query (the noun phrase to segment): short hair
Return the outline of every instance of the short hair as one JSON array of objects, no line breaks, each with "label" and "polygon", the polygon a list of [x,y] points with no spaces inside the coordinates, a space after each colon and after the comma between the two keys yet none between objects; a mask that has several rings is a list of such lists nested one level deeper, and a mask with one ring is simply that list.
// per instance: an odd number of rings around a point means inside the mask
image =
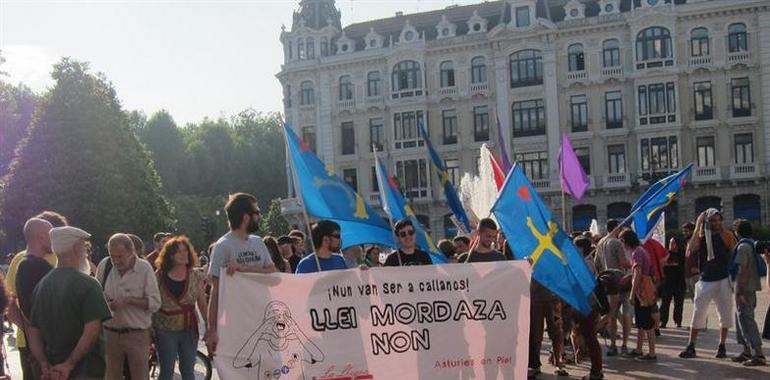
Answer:
[{"label": "short hair", "polygon": [[311,230],[311,234],[314,247],[316,250],[320,248],[323,242],[323,238],[330,235],[336,231],[340,231],[340,226],[335,222],[328,220],[320,220],[312,226]]},{"label": "short hair", "polygon": [[251,214],[255,211],[254,206],[257,202],[256,197],[250,194],[244,193],[237,193],[231,195],[224,208],[228,218],[229,225],[231,229],[237,229],[241,227],[243,216]]},{"label": "short hair", "polygon": [[298,230],[294,229],[296,230],[291,230],[288,234],[288,236],[293,237],[299,238],[303,240],[307,237],[305,235],[302,231]]},{"label": "short hair", "polygon": [[457,236],[453,238],[453,242],[462,242],[466,245],[470,245],[471,241],[469,237],[467,236]]},{"label": "short hair", "polygon": [[584,236],[580,236],[574,239],[574,245],[581,250],[581,254],[586,257],[590,252],[592,248],[592,244],[591,240]]},{"label": "short hair", "polygon": [[640,246],[640,241],[636,233],[631,229],[624,229],[619,236],[619,239],[627,245],[632,248],[636,248],[636,247]]},{"label": "short hair", "polygon": [[609,234],[611,232],[618,227],[620,223],[618,220],[614,219],[608,219],[606,223],[606,229]]},{"label": "short hair", "polygon": [[135,248],[132,240],[127,234],[121,233],[114,233],[109,239],[107,244],[108,252],[110,252],[115,248],[121,246],[129,250],[130,251],[134,251]]},{"label": "short hair", "polygon": [[170,233],[164,232],[158,232],[153,236],[153,240],[155,243],[159,243],[162,240],[167,237],[172,237],[174,236]]},{"label": "short hair", "polygon": [[455,250],[454,246],[451,241],[446,239],[443,239],[438,242],[437,247],[442,254],[448,258],[453,256],[455,254]]},{"label": "short hair", "polygon": [[135,253],[140,256],[144,254],[144,244],[141,238],[138,236],[134,234],[127,234],[127,235],[131,240],[135,250]]},{"label": "short hair", "polygon": [[277,240],[277,244],[279,245],[288,244],[292,244],[294,243],[294,239],[292,239],[292,237],[284,235],[285,236],[280,236]]},{"label": "short hair", "polygon": [[68,220],[62,215],[54,211],[47,210],[40,213],[34,217],[48,221],[54,227],[61,227],[69,225]]},{"label": "short hair", "polygon": [[484,218],[479,221],[478,226],[479,230],[483,229],[496,230],[498,229],[497,225],[493,219],[489,218]]},{"label": "short hair", "polygon": [[366,254],[367,256],[371,254],[374,250],[380,250],[379,246],[375,245],[371,245],[373,246],[369,246],[366,250]]},{"label": "short hair", "polygon": [[409,226],[413,228],[414,228],[414,226],[410,218],[405,218],[400,220],[394,225],[394,229],[395,233],[397,233],[404,228],[408,227]]},{"label": "short hair", "polygon": [[167,241],[161,249],[155,262],[156,267],[160,269],[161,272],[167,273],[174,266],[173,257],[179,250],[179,245],[185,245],[188,250],[188,261],[187,266],[188,270],[197,266],[198,264],[198,258],[195,250],[189,239],[185,236],[176,236]]},{"label": "short hair", "polygon": [[750,221],[743,219],[736,219],[733,223],[733,227],[735,231],[740,237],[745,238],[753,238],[753,228]]},{"label": "short hair", "polygon": [[682,229],[688,229],[693,230],[695,229],[695,225],[692,221],[686,223],[681,226]]}]

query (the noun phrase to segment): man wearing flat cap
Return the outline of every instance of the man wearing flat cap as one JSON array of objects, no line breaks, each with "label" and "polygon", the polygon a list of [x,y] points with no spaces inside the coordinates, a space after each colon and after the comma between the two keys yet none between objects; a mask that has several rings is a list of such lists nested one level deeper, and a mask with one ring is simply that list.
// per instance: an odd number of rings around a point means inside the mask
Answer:
[{"label": "man wearing flat cap", "polygon": [[38,285],[33,292],[30,325],[28,332],[30,348],[42,371],[42,377],[54,379],[103,379],[105,374],[104,350],[99,338],[102,328],[102,322],[112,317],[99,283],[88,275],[87,249],[86,244],[91,235],[80,229],[68,226],[53,228],[50,232],[52,250],[58,256],[58,265]]}]

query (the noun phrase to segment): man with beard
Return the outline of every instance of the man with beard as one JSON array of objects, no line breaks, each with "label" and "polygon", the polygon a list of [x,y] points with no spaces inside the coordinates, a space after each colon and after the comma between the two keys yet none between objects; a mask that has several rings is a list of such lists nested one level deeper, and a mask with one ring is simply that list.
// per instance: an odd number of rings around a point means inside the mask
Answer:
[{"label": "man with beard", "polygon": [[[26,252],[19,263],[15,278],[15,284],[14,289],[21,313],[13,318],[18,320],[21,329],[25,330],[28,325],[31,311],[31,301],[34,288],[53,267],[50,263],[52,254],[49,233],[52,228],[51,223],[39,218],[31,218],[25,224],[23,232],[27,245]],[[31,357],[28,347],[24,346],[19,347],[20,356],[22,361],[22,368],[25,379],[33,379]]]},{"label": "man with beard", "polygon": [[383,266],[404,266],[427,265],[431,265],[432,261],[428,253],[419,249],[416,244],[416,231],[412,222],[408,217],[397,222],[394,227],[395,232],[397,236],[400,248],[388,255]]},{"label": "man with beard", "polygon": [[478,243],[473,250],[458,257],[458,263],[465,263],[499,261],[505,261],[506,257],[501,252],[494,249],[493,246],[498,237],[498,232],[496,223],[491,218],[484,218],[479,221],[477,229],[478,237]]},{"label": "man with beard", "polygon": [[62,379],[102,379],[105,375],[104,351],[99,339],[103,322],[111,317],[110,310],[104,298],[100,284],[87,274],[88,270],[86,240],[91,237],[87,232],[73,227],[57,227],[50,231],[52,249],[58,258],[58,265],[36,286],[33,296],[31,315],[31,323],[27,331],[30,349],[42,371],[41,378]]},{"label": "man with beard", "polygon": [[296,274],[311,273],[332,270],[347,269],[348,267],[343,256],[334,252],[339,252],[341,244],[341,236],[340,227],[337,223],[327,220],[321,220],[311,227],[311,236],[315,252],[303,258],[299,263],[296,270]]},{"label": "man with beard", "polygon": [[261,213],[257,204],[257,200],[253,195],[244,193],[237,193],[232,195],[225,206],[225,210],[229,223],[230,231],[221,237],[215,244],[210,259],[209,274],[212,286],[211,298],[208,313],[208,326],[205,338],[210,355],[214,355],[218,343],[217,324],[219,288],[219,279],[223,274],[232,275],[237,272],[260,273],[274,273],[276,269],[267,247],[260,236],[253,235],[258,231]]},{"label": "man with beard", "polygon": [[110,237],[107,244],[109,258],[105,258],[98,266],[96,276],[103,286],[104,293],[114,317],[104,324],[106,340],[106,379],[120,379],[124,372],[124,363],[127,362],[131,378],[135,380],[149,379],[148,358],[150,354],[152,315],[160,309],[161,298],[156,276],[150,264],[137,256],[136,249],[130,235],[117,233]]}]

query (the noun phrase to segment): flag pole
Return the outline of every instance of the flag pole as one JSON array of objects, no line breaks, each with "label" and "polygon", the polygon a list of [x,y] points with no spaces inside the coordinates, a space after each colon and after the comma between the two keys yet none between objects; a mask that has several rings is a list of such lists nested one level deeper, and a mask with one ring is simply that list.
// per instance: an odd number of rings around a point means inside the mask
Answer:
[{"label": "flag pole", "polygon": [[[562,222],[565,229],[567,229],[567,198],[563,188],[562,189],[561,193],[562,203]],[[570,226],[570,230],[572,230],[572,226]]]},{"label": "flag pole", "polygon": [[[388,184],[382,177],[380,166],[380,162],[377,153],[377,148],[373,143],[372,147],[375,159],[376,166],[375,171],[380,189],[380,197],[383,209],[385,209],[386,200],[384,196],[383,197],[384,191],[383,186],[387,186]],[[394,243],[396,246],[396,254],[398,259],[399,267],[403,266],[402,260],[398,246],[398,237],[395,232],[393,220],[391,212],[385,211],[388,216],[389,224],[394,237]]]},{"label": "flag pole", "polygon": [[[291,154],[288,154],[289,158],[290,166],[292,170],[292,175],[294,186],[295,194],[298,200],[302,207],[304,219],[307,229],[309,235],[311,235],[311,242],[312,240],[312,231],[307,210],[303,201],[301,193],[301,186],[298,186],[298,180],[294,161]],[[314,256],[318,272],[322,272],[320,261],[314,246],[313,248],[314,252]],[[284,130],[285,141],[287,152],[289,151],[288,136]]]}]

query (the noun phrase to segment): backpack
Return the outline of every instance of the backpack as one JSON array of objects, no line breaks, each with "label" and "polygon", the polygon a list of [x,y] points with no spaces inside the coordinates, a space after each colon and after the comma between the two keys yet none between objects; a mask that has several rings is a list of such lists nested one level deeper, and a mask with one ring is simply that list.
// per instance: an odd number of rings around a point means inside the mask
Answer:
[{"label": "backpack", "polygon": [[742,244],[749,244],[751,248],[754,253],[755,265],[759,277],[767,277],[767,267],[760,256],[761,254],[757,253],[756,248],[756,242],[752,239],[746,238],[742,238],[736,245],[733,251],[728,268],[728,270],[731,280],[735,281],[738,273],[739,265],[735,261],[738,251],[739,246]]},{"label": "backpack", "polygon": [[615,295],[621,293],[621,284],[624,274],[622,271],[615,269],[609,269],[607,270],[601,271],[597,277],[597,284],[603,288],[603,292],[607,295]]}]

